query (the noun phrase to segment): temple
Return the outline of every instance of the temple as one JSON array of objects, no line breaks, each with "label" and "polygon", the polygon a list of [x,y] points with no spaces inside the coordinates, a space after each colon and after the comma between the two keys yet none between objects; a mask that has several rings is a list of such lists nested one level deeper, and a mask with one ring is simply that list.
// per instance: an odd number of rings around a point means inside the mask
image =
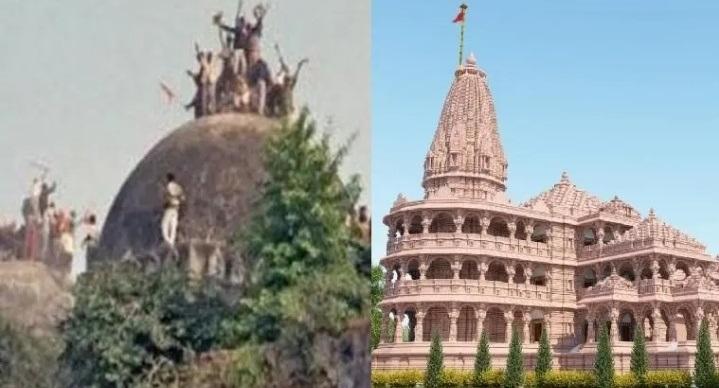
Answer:
[{"label": "temple", "polygon": [[593,369],[599,325],[609,326],[617,370],[628,370],[635,326],[641,324],[647,339],[651,368],[692,368],[696,334],[701,320],[707,317],[715,347],[719,344],[717,337],[719,310],[718,264],[699,242],[661,220],[652,209],[646,217],[617,197],[606,202],[575,186],[565,172],[553,187],[520,205],[511,203],[505,195],[508,165],[500,139],[494,105],[486,74],[471,55],[456,71],[424,164],[424,200],[409,201],[400,194],[383,220],[389,229],[386,256],[379,261],[387,271],[384,300],[379,304],[383,312],[381,345],[373,352],[372,369],[424,369],[429,351],[431,332],[441,333],[446,368],[472,369],[480,332],[487,330],[494,367],[504,368],[513,329],[522,336],[526,367],[534,367],[540,333],[546,326],[553,350],[555,369]]}]

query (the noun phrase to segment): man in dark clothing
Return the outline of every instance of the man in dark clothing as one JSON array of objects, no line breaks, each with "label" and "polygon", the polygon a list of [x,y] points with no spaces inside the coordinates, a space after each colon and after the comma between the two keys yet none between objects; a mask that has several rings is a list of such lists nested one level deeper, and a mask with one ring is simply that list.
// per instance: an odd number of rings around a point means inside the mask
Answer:
[{"label": "man in dark clothing", "polygon": [[43,217],[48,207],[49,201],[49,197],[56,189],[56,185],[55,181],[51,186],[44,181],[41,186],[41,190],[39,198],[39,203],[40,215]]}]

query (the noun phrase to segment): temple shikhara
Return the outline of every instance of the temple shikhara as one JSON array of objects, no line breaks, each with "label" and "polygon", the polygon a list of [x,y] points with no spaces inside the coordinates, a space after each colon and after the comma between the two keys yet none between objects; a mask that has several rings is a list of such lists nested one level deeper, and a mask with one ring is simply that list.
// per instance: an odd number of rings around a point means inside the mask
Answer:
[{"label": "temple shikhara", "polygon": [[494,367],[504,367],[512,329],[522,336],[526,367],[534,367],[539,336],[546,326],[553,349],[555,369],[592,369],[600,325],[609,326],[617,370],[628,370],[635,325],[641,325],[646,336],[651,368],[691,368],[694,360],[696,334],[702,318],[707,317],[715,346],[719,344],[717,337],[719,312],[719,267],[701,243],[663,221],[653,210],[644,216],[617,196],[607,202],[575,186],[566,172],[552,188],[519,205],[511,202],[506,197],[508,163],[503,150],[493,100],[485,74],[471,55],[456,71],[424,164],[424,199],[412,201],[399,195],[383,222],[389,229],[386,255],[379,262],[387,271],[385,295],[380,305],[383,312],[381,344],[373,353],[372,369],[424,369],[429,351],[431,333],[437,331],[443,339],[445,367],[472,369],[480,332],[487,330]]}]

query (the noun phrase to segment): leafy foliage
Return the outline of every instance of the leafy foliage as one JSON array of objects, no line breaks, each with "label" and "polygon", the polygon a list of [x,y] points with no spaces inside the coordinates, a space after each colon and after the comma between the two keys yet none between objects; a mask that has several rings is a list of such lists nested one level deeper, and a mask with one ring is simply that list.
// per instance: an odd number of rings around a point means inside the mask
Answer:
[{"label": "leafy foliage", "polygon": [[0,386],[5,387],[54,387],[55,375],[57,371],[56,359],[59,346],[49,338],[39,338],[32,335],[28,332],[11,324],[0,317]]},{"label": "leafy foliage", "polygon": [[694,376],[695,382],[698,388],[716,387],[718,383],[716,373],[716,368],[714,360],[714,355],[711,346],[711,339],[708,326],[708,323],[705,317],[701,323],[696,342],[697,350],[695,361],[695,367]]},{"label": "leafy foliage", "polygon": [[649,364],[649,359],[643,330],[641,325],[636,325],[636,329],[634,334],[634,338],[630,364],[630,369],[638,387],[644,387],[647,383],[647,375]]},{"label": "leafy foliage", "polygon": [[537,363],[535,367],[535,373],[538,383],[541,385],[545,375],[552,369],[552,356],[547,330],[544,326],[541,333],[537,355]]},{"label": "leafy foliage", "polygon": [[190,359],[195,353],[209,350],[220,344],[221,336],[221,322],[229,315],[229,306],[223,302],[217,289],[208,284],[192,285],[183,272],[172,266],[153,273],[146,273],[134,264],[123,263],[96,270],[83,276],[74,289],[75,304],[68,320],[64,323],[63,332],[66,347],[61,357],[61,362],[71,373],[70,378],[72,386],[95,387],[152,384],[175,372],[175,368]]},{"label": "leafy foliage", "polygon": [[424,387],[429,388],[439,388],[442,384],[442,373],[444,368],[443,363],[443,352],[441,338],[438,332],[434,331],[432,334],[432,338],[424,381]]},{"label": "leafy foliage", "polygon": [[614,377],[614,365],[611,345],[609,335],[609,331],[606,325],[602,324],[601,326],[599,339],[597,347],[597,352],[594,366],[595,368],[596,383],[599,388],[612,388]]},{"label": "leafy foliage", "polygon": [[512,331],[510,343],[510,348],[507,360],[507,367],[504,376],[504,388],[516,388],[522,385],[524,380],[524,370],[521,339],[516,329]]},{"label": "leafy foliage", "polygon": [[381,332],[381,324],[382,314],[381,310],[377,307],[383,296],[384,280],[384,274],[380,266],[373,266],[371,271],[370,292],[370,299],[371,307],[370,316],[371,322],[370,345],[371,349],[375,349],[379,345]]},{"label": "leafy foliage", "polygon": [[[350,320],[368,315],[369,309],[367,276],[364,263],[369,260],[369,248],[360,243],[347,219],[361,191],[356,176],[345,184],[339,177],[339,168],[347,149],[343,147],[337,153],[331,150],[329,136],[316,137],[315,123],[310,120],[308,111],[303,109],[296,121],[284,121],[267,143],[264,158],[267,175],[255,216],[247,232],[238,239],[237,250],[249,260],[250,272],[246,294],[231,327],[233,344],[243,347],[258,345],[257,358],[264,358],[265,365],[283,365],[283,373],[291,375],[297,385],[321,386],[336,374],[327,355],[313,350],[322,336],[340,336]],[[238,363],[239,375],[246,367]]]},{"label": "leafy foliage", "polygon": [[489,352],[489,344],[487,335],[486,330],[482,330],[479,343],[477,349],[474,367],[474,378],[473,380],[475,385],[479,386],[483,384],[484,380],[483,378],[486,372],[490,370],[491,366],[491,356]]}]

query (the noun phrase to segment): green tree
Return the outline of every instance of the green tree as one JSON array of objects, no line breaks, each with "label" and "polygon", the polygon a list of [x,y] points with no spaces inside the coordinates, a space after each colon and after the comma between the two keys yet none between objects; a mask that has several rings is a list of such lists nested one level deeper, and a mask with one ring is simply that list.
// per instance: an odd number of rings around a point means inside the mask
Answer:
[{"label": "green tree", "polygon": [[711,340],[707,321],[706,318],[702,320],[699,332],[698,332],[696,345],[697,347],[697,352],[695,360],[695,364],[694,379],[697,387],[702,388],[715,387],[717,382],[716,379],[716,369],[714,359],[714,355],[711,346]]},{"label": "green tree", "polygon": [[[264,153],[264,163],[267,174],[256,209],[255,216],[246,232],[240,233],[235,247],[248,261],[250,275],[245,294],[232,326],[232,341],[243,348],[256,343],[270,365],[284,365],[283,373],[294,376],[297,385],[312,386],[337,385],[329,379],[336,375],[335,359],[315,349],[329,337],[337,338],[346,330],[350,321],[370,315],[368,276],[361,275],[368,253],[353,234],[347,219],[356,203],[360,190],[357,176],[344,183],[339,176],[339,169],[347,148],[343,147],[334,153],[328,136],[317,137],[315,122],[311,120],[307,109],[303,109],[295,121],[284,120],[267,142]],[[243,372],[244,365],[239,365],[238,375],[255,375],[253,371]],[[254,385],[264,386],[261,381]]]},{"label": "green tree", "polygon": [[636,329],[634,334],[634,338],[630,364],[630,370],[636,382],[639,387],[645,387],[647,384],[647,375],[649,364],[648,353],[646,347],[645,337],[641,325],[636,325]]},{"label": "green tree", "polygon": [[516,330],[512,330],[510,345],[510,348],[507,360],[507,367],[504,376],[504,388],[516,388],[522,386],[524,379],[524,370],[521,339]]},{"label": "green tree", "polygon": [[610,388],[613,386],[614,372],[614,367],[611,343],[609,336],[609,331],[607,325],[601,324],[600,334],[597,348],[597,352],[594,366],[597,383],[598,388]]},{"label": "green tree", "polygon": [[371,334],[370,343],[371,349],[375,349],[378,345],[380,341],[382,312],[378,307],[378,303],[382,300],[384,289],[384,272],[380,266],[373,266],[371,272],[370,293],[371,313],[370,317],[371,321]]},{"label": "green tree", "polygon": [[441,338],[438,332],[433,331],[428,361],[425,374],[424,385],[425,388],[436,388],[440,387],[442,382],[443,362],[443,352]]},{"label": "green tree", "polygon": [[56,380],[57,366],[57,356],[59,352],[59,347],[52,338],[34,336],[26,329],[14,325],[0,317],[0,387],[53,387]]},{"label": "green tree", "polygon": [[547,331],[545,326],[542,330],[539,342],[539,346],[537,354],[537,363],[535,367],[535,373],[538,383],[541,387],[544,377],[547,372],[551,371],[552,367],[552,354]]},{"label": "green tree", "polygon": [[490,370],[491,366],[491,356],[489,352],[489,345],[486,330],[482,330],[476,353],[474,368],[473,381],[476,386],[481,386],[483,383],[483,377],[486,372]]},{"label": "green tree", "polygon": [[230,308],[221,298],[219,289],[208,283],[198,284],[190,281],[184,272],[172,266],[148,274],[136,264],[122,263],[107,266],[88,273],[80,278],[74,289],[75,302],[69,318],[63,324],[63,338],[66,346],[60,358],[62,366],[69,371],[70,385],[87,387],[124,386],[138,386],[156,383],[176,371],[177,367],[190,360],[193,354],[219,347],[222,339],[221,332],[222,322],[229,316]]}]

